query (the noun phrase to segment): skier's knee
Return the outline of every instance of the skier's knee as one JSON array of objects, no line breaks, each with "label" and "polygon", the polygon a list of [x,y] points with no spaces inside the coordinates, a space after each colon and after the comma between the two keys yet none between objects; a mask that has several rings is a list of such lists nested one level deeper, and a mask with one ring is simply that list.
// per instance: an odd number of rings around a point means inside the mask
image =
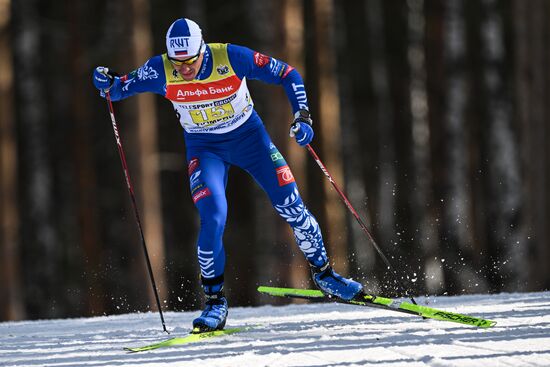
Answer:
[{"label": "skier's knee", "polygon": [[226,220],[226,212],[216,212],[214,213],[210,213],[205,215],[201,215],[201,227],[210,229],[209,230],[217,232],[221,230],[222,231],[225,226]]}]

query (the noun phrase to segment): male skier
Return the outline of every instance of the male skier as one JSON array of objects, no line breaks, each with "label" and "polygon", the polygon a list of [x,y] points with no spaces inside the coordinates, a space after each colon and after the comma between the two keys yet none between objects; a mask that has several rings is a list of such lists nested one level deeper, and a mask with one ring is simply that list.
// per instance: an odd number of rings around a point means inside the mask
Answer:
[{"label": "male skier", "polygon": [[189,180],[192,199],[200,215],[201,223],[197,244],[198,261],[200,266],[202,287],[206,298],[205,308],[201,315],[193,321],[193,333],[224,329],[228,312],[228,304],[223,292],[225,259],[225,252],[222,240],[227,212],[227,204],[225,192],[229,167],[234,164],[249,173],[268,195],[275,209],[292,228],[296,242],[310,264],[313,281],[326,294],[350,300],[362,290],[361,284],[335,273],[330,265],[318,223],[303,203],[291,171],[266,131],[262,121],[256,112],[247,85],[247,79],[256,79],[272,84],[280,84],[284,87],[294,114],[294,120],[290,127],[290,136],[295,138],[299,145],[304,146],[311,142],[314,134],[302,77],[293,67],[276,59],[237,45],[204,42],[200,27],[190,19],[180,18],[169,27],[166,36],[167,53],[152,57],[136,70],[119,77],[104,67],[96,67],[92,80],[103,96],[108,92],[114,102],[142,92],[158,93],[171,101],[183,129],[186,143]]}]

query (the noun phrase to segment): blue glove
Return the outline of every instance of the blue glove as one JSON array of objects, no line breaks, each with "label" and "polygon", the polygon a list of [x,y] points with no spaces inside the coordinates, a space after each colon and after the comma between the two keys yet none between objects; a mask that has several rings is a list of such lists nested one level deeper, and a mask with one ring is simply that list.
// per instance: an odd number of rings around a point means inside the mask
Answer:
[{"label": "blue glove", "polygon": [[302,109],[295,114],[295,118],[290,128],[290,137],[294,137],[297,143],[302,147],[308,145],[312,141],[314,136],[314,132],[312,126],[312,121],[308,110]]},{"label": "blue glove", "polygon": [[100,66],[95,68],[93,75],[93,82],[96,88],[102,92],[106,92],[110,89],[113,84],[114,80],[114,74],[108,70],[110,69]]}]

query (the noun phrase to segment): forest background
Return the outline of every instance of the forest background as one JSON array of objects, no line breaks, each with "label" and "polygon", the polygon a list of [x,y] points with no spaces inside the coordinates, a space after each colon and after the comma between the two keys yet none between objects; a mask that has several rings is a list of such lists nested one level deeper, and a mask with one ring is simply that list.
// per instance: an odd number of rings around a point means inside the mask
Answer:
[{"label": "forest background", "polygon": [[[0,320],[68,317],[144,311],[156,308],[105,102],[92,85],[92,70],[100,64],[124,74],[140,66],[152,55],[164,53],[166,28],[178,17],[188,17],[200,23],[206,41],[237,43],[290,63],[304,76],[316,134],[312,145],[372,231],[374,237],[396,269],[400,279],[414,295],[536,291],[550,288],[550,196],[549,189],[550,43],[550,0],[351,1],[305,0],[166,1],[0,0]],[[168,100],[148,93],[114,104],[163,308],[173,310],[197,309],[201,305],[195,244],[199,222],[189,191],[182,131]],[[257,305],[266,302],[254,291],[258,284],[311,287],[308,267],[294,242],[290,229],[272,208],[266,196],[243,171],[233,167],[228,184],[229,213],[225,237],[227,254],[226,289],[232,305]],[[255,105],[274,141],[289,163],[306,203],[320,223],[334,268],[364,282],[370,291],[400,295],[386,267],[307,151],[287,136],[292,113],[282,87],[249,82]]]}]

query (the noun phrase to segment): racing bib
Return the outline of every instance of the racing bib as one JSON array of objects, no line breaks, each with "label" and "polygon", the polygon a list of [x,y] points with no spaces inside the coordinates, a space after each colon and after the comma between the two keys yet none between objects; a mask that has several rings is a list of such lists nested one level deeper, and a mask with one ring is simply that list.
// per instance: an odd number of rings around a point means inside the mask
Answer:
[{"label": "racing bib", "polygon": [[165,97],[172,102],[182,126],[189,133],[212,133],[221,134],[235,129],[244,123],[252,114],[253,104],[246,82],[246,78],[239,79],[230,64],[227,52],[227,44],[214,43],[209,45],[213,64],[212,72],[209,77],[203,80],[186,81],[176,72],[166,54],[162,55],[166,77],[166,92]]}]

